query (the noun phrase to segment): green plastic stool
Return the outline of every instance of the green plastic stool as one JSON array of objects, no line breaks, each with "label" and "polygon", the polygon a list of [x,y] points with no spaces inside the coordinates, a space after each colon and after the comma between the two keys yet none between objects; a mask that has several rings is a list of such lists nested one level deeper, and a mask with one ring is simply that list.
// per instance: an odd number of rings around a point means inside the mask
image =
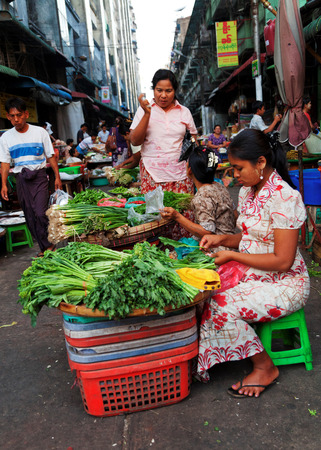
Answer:
[{"label": "green plastic stool", "polygon": [[[273,361],[275,365],[284,365],[300,363],[305,363],[306,370],[313,370],[312,360],[313,361],[311,348],[307,328],[304,310],[303,308],[300,310],[295,312],[290,315],[271,322],[259,323],[255,324],[256,331],[266,351]],[[279,351],[272,351],[272,338],[280,338],[283,340],[283,344],[293,347],[292,349]]]},{"label": "green plastic stool", "polygon": [[[12,252],[14,247],[28,244],[30,248],[33,247],[33,242],[31,234],[25,222],[24,224],[19,224],[5,227],[6,229],[6,246],[7,252]],[[13,243],[12,234],[13,233],[17,231],[23,231],[25,236],[24,239],[25,240],[14,242]]]}]

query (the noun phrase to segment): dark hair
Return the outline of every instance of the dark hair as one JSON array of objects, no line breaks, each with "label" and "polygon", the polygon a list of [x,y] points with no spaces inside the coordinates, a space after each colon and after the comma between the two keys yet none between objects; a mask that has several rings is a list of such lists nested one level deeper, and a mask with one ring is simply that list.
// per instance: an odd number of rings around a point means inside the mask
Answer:
[{"label": "dark hair", "polygon": [[126,123],[126,122],[122,120],[119,125],[118,130],[120,134],[124,136],[125,136],[127,132],[128,134],[130,131],[130,125]]},{"label": "dark hair", "polygon": [[302,108],[307,104],[310,102],[311,102],[311,98],[308,96],[304,96],[302,100]]},{"label": "dark hair", "polygon": [[220,124],[215,124],[213,129],[214,131],[216,127],[220,127],[221,130],[222,128]]},{"label": "dark hair", "polygon": [[70,156],[73,157],[75,155],[76,149],[75,147],[72,147],[69,151]]},{"label": "dark hair", "polygon": [[248,161],[253,165],[255,165],[260,157],[264,156],[267,163],[267,167],[275,168],[281,177],[293,188],[295,187],[288,173],[288,164],[285,152],[281,146],[277,138],[277,134],[275,133],[269,136],[261,131],[254,129],[245,129],[238,134],[232,141],[228,149],[228,154],[238,159]]},{"label": "dark hair", "polygon": [[196,147],[191,153],[188,159],[188,163],[195,177],[199,182],[204,183],[212,183],[214,180],[215,171],[217,167],[218,162],[211,167],[208,167],[209,163],[209,156],[215,157],[215,153],[213,150],[209,150],[201,147]]},{"label": "dark hair", "polygon": [[155,89],[158,82],[162,80],[169,80],[171,83],[175,92],[176,92],[178,87],[178,83],[174,74],[172,71],[165,69],[160,69],[155,72],[155,73],[152,80],[152,87],[153,91]]},{"label": "dark hair", "polygon": [[45,128],[43,127],[47,127],[47,123],[43,121],[42,121],[38,123],[39,126]]},{"label": "dark hair", "polygon": [[264,102],[260,101],[257,101],[253,102],[252,106],[252,110],[254,114],[256,113],[258,109],[261,109],[264,105],[265,107]]},{"label": "dark hair", "polygon": [[93,130],[89,133],[90,137],[96,136],[97,138],[98,134],[97,130],[93,129],[95,130]]},{"label": "dark hair", "polygon": [[85,126],[86,126],[88,130],[89,126],[87,123],[83,123],[80,128],[84,127]]},{"label": "dark hair", "polygon": [[20,112],[24,112],[27,110],[27,106],[24,100],[18,97],[15,97],[8,99],[5,104],[5,109],[8,114],[11,111],[9,110],[15,108]]},{"label": "dark hair", "polygon": [[68,145],[72,144],[74,140],[70,138],[66,140],[66,144]]}]

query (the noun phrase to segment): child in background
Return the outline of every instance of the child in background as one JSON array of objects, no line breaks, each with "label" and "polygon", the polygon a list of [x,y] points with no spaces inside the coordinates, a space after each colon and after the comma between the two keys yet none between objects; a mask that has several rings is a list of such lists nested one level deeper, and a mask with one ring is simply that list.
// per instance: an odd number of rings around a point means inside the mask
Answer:
[{"label": "child in background", "polygon": [[73,147],[74,145],[74,143],[73,139],[70,138],[66,140],[66,147],[64,147],[64,160],[66,161],[70,156],[70,151]]}]

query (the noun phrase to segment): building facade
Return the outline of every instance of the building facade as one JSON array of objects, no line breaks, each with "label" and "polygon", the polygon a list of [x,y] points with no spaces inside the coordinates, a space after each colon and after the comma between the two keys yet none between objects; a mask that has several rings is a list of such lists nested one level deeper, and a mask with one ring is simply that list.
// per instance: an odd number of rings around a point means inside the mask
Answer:
[{"label": "building facade", "polygon": [[100,120],[104,120],[111,126],[117,114],[126,117],[134,114],[138,106],[138,93],[140,89],[138,66],[135,17],[130,0],[18,0],[14,1],[0,0],[0,93],[2,100],[0,104],[0,129],[8,126],[3,108],[4,102],[8,95],[20,95],[28,99],[33,109],[32,117],[35,122],[44,120],[52,123],[58,136],[63,139],[73,137],[80,124],[79,121],[86,121],[93,127],[97,126]]},{"label": "building facade", "polygon": [[[247,125],[251,117],[251,104],[256,98],[256,90],[255,81],[252,76],[252,61],[257,57],[254,48],[254,0],[195,0],[194,8],[190,18],[185,38],[178,49],[176,35],[174,40],[171,61],[171,66],[179,80],[181,97],[184,104],[191,110],[197,125],[204,134],[211,132],[215,123],[219,123],[223,128],[236,122],[243,126]],[[306,70],[305,93],[312,98],[312,116],[314,120],[320,121],[321,117],[321,56],[321,0],[299,0],[300,11],[303,24],[306,43]],[[274,15],[258,0],[258,7],[257,11],[263,98],[271,115],[279,100],[274,70],[273,51],[267,50],[264,34],[268,28],[273,26]],[[215,23],[236,20],[237,26],[238,54],[239,62],[238,66],[219,68],[217,62]],[[271,0],[270,4],[276,11],[280,0]]]}]

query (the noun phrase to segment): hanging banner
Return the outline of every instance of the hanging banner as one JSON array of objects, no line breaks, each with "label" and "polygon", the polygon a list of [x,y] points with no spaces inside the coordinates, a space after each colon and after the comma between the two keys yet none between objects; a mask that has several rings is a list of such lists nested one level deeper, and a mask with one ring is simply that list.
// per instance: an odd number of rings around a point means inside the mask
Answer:
[{"label": "hanging banner", "polygon": [[218,63],[218,67],[231,67],[239,65],[238,53],[237,34],[237,21],[228,21],[226,22],[215,22],[216,31],[217,51]]},{"label": "hanging banner", "polygon": [[110,103],[110,97],[109,86],[104,86],[102,87],[101,88],[101,99],[102,103]]}]

